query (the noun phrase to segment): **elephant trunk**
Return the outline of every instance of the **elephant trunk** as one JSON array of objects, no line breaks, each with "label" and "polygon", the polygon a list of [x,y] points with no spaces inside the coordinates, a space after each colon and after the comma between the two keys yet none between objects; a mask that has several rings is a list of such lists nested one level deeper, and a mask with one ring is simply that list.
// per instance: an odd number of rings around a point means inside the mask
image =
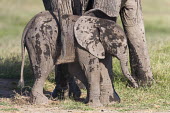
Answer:
[{"label": "elephant trunk", "polygon": [[120,59],[121,68],[123,73],[125,77],[127,77],[130,82],[131,82],[133,87],[136,88],[138,88],[139,87],[137,83],[133,77],[131,75],[128,69],[128,61],[127,60],[123,60],[126,58],[121,58],[123,59]]}]

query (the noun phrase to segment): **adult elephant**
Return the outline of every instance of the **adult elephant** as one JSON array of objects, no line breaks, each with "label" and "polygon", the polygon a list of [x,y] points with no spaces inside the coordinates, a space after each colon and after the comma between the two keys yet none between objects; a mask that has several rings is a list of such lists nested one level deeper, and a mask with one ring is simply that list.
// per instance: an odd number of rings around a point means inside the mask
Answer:
[{"label": "adult elephant", "polygon": [[[64,23],[70,23],[62,26],[67,26],[67,32],[71,36],[62,38],[69,38],[70,42],[64,44],[69,44],[69,48],[70,52],[67,57],[69,59],[63,63],[61,55],[61,48],[60,25],[58,22],[59,18],[58,13],[54,12],[42,12],[33,17],[26,27],[23,33],[22,41],[22,45],[23,55],[26,47],[28,52],[30,61],[32,66],[35,77],[35,81],[32,90],[32,102],[38,104],[45,103],[49,100],[43,94],[43,86],[46,79],[53,68],[55,64],[69,63],[68,67],[71,74],[75,75],[85,84],[87,91],[88,103],[92,106],[101,106],[102,104],[106,105],[114,102],[114,98],[112,84],[107,68],[106,60],[110,59],[107,54],[117,57],[120,61],[123,73],[132,83],[134,87],[138,87],[138,85],[134,79],[130,74],[128,70],[128,56],[127,42],[126,37],[122,29],[113,21],[107,19],[97,18],[96,15],[102,15],[109,18],[106,14],[99,10],[92,10],[85,15],[87,16],[82,16],[66,15],[62,16],[62,21],[68,21]],[[80,74],[76,74],[79,68],[76,66],[80,66],[84,73]],[[20,82],[22,82],[23,76],[23,66],[22,64],[21,78]],[[74,34],[77,40],[74,42]],[[74,67],[72,63],[76,63]],[[23,63],[24,61],[24,55],[23,57]],[[72,31],[74,27],[74,32]]]},{"label": "adult elephant", "polygon": [[[57,4],[59,0],[51,0],[52,5],[51,3],[47,5],[44,1],[45,5],[45,6],[49,6],[53,10],[59,6],[64,6],[62,10],[62,11],[66,12],[71,11],[71,13],[77,12],[75,14],[81,15],[84,12],[90,9],[95,8],[102,10],[104,12],[111,17],[117,17],[120,13],[121,20],[128,39],[128,44],[130,51],[130,63],[132,75],[137,80],[139,85],[143,86],[144,85],[149,85],[152,83],[153,79],[148,52],[147,47],[145,33],[143,19],[142,15],[141,0],[62,0],[63,2],[63,3]],[[64,2],[71,4],[69,8],[68,5],[64,5]]]}]

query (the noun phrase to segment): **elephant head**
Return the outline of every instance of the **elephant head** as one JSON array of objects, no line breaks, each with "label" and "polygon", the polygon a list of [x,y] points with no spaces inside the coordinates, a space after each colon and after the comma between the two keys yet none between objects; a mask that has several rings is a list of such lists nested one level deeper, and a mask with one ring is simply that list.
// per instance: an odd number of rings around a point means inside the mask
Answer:
[{"label": "elephant head", "polygon": [[[123,73],[132,83],[134,87],[138,87],[138,85],[134,79],[130,74],[128,70],[128,51],[127,40],[124,32],[122,28],[113,21],[113,19],[109,19],[109,16],[108,16],[101,11],[97,9],[95,10],[91,10],[84,15],[86,16],[81,16],[76,22],[74,28],[74,33],[78,44],[91,53],[91,54],[100,59],[104,59],[105,58],[105,54],[108,53],[116,57],[120,60],[121,66]],[[101,15],[105,15],[104,18],[93,17],[97,15],[94,14]],[[94,13],[97,12],[99,13]]]},{"label": "elephant head", "polygon": [[115,56],[116,50],[117,52],[116,48],[123,44],[127,45],[126,37],[123,31],[120,26],[115,23],[115,21],[113,21],[112,17],[107,16],[105,13],[97,9],[88,11],[85,15],[80,17],[76,22],[74,27],[74,31],[77,42],[84,48],[90,52],[92,54],[97,57],[101,59],[104,59],[105,57],[105,53],[106,51]]}]

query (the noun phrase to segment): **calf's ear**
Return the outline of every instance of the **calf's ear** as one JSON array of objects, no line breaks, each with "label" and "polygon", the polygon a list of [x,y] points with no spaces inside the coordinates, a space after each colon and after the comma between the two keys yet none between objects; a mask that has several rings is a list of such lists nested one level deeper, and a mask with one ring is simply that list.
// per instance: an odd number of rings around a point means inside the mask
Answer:
[{"label": "calf's ear", "polygon": [[98,28],[100,24],[100,19],[95,17],[87,16],[81,16],[76,22],[74,26],[74,31],[75,37],[79,45],[88,51],[93,55],[101,59],[104,59],[105,57],[105,51],[103,46],[100,40],[100,30]]}]

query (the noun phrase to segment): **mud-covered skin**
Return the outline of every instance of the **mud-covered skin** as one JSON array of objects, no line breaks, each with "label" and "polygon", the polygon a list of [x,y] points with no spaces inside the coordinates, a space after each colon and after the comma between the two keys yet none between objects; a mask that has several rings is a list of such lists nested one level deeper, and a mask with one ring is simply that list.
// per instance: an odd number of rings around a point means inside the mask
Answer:
[{"label": "mud-covered skin", "polygon": [[103,59],[105,58],[105,54],[108,53],[116,57],[120,60],[121,66],[123,73],[132,83],[134,87],[138,87],[138,84],[130,74],[128,70],[128,51],[127,40],[125,35],[123,31],[114,21],[103,19],[87,16],[83,16],[79,18],[75,24],[74,31],[75,29],[75,36],[80,38],[76,38],[78,43],[85,49],[98,58]]},{"label": "mud-covered skin", "polygon": [[[56,19],[57,15],[55,12],[51,15],[49,12],[43,12],[38,14],[29,22],[24,31],[22,41],[22,49],[24,53],[24,46],[26,46],[35,77],[35,82],[32,91],[32,102],[38,104],[47,103],[48,99],[43,95],[43,86],[46,79],[48,75],[60,58],[60,53],[61,49],[58,41],[60,41],[58,36],[60,36],[58,30],[59,32],[59,26],[58,22],[56,21],[52,15],[56,15]],[[111,67],[111,62],[107,64],[107,62],[111,60],[109,56],[105,54],[105,58],[101,61],[99,57],[93,55],[88,51],[84,49],[79,45],[75,42],[75,50],[76,50],[75,54],[76,58],[72,61],[76,63],[78,61],[80,65],[79,65],[81,69],[85,72],[84,77],[88,79],[82,79],[82,82],[85,84],[88,91],[87,98],[87,102],[89,102],[89,105],[94,106],[102,106],[102,104],[106,105],[110,103],[113,103],[116,99],[119,100],[119,97],[116,95],[112,85],[113,85],[111,80],[111,72],[109,67]],[[92,24],[96,25],[96,22],[98,25],[101,21],[101,25],[103,25],[104,21],[109,22],[114,26],[115,23],[109,20],[104,19],[92,18],[97,20],[95,20]],[[70,24],[74,24],[74,19],[77,19],[77,16],[66,16],[62,18],[64,18],[69,20]],[[102,29],[107,29],[108,31],[109,32],[114,34],[112,27],[107,28],[107,26],[103,26],[101,27],[97,26]],[[106,43],[110,44],[109,41],[105,42],[105,40],[99,40],[98,44],[101,41],[102,45]],[[102,47],[105,49],[106,53],[111,52],[110,51],[106,49],[110,49],[109,46],[105,46],[107,47]],[[124,36],[122,29],[117,29],[121,36]],[[105,34],[105,30],[101,31],[99,29],[98,33],[101,34]],[[98,35],[96,33],[93,38],[96,42],[97,40],[94,38]],[[121,43],[119,39],[116,43]],[[119,37],[123,42],[125,37],[123,39]],[[115,49],[122,48],[119,46]],[[102,86],[102,88],[100,88],[100,83]],[[83,25],[87,25],[86,23]],[[22,68],[23,70],[23,66],[22,64]]]},{"label": "mud-covered skin", "polygon": [[[116,17],[111,17],[109,16],[105,13],[99,10],[98,12],[98,10],[92,13],[91,13],[92,11],[84,13],[86,11],[92,8],[93,7],[92,2],[93,4],[93,1],[85,0],[43,0],[44,4],[46,10],[53,11],[60,9],[60,13],[61,15],[65,14],[84,15],[94,16],[99,18],[103,18],[113,20],[115,21],[116,19]],[[54,98],[58,96],[56,95],[60,95],[64,94],[59,92],[65,92],[65,90],[67,86],[68,83],[65,81],[69,81],[65,79],[66,77],[64,76],[67,76],[60,73],[55,73],[56,75],[56,86],[52,94]],[[105,66],[101,67],[105,69],[102,70],[106,70],[105,73],[101,73],[103,74],[103,78],[108,78],[108,73],[107,71],[111,72],[111,74],[109,74],[112,79],[111,81],[113,81],[112,63],[112,59],[111,58],[108,60],[103,60],[103,63],[107,64],[107,69]],[[120,101],[120,99],[113,87],[109,87],[111,88],[110,90],[107,86],[108,91],[114,91],[112,92],[113,94],[111,95],[114,95],[114,101]],[[79,92],[79,89],[74,87],[76,87],[76,83],[73,87],[73,88],[69,86],[70,89],[74,89],[73,92]],[[62,72],[62,70],[56,68],[63,68],[61,67],[63,66],[59,65],[55,67],[57,71]],[[109,85],[109,81],[107,82],[105,81],[104,83],[108,83]],[[80,95],[77,93],[73,94],[76,95]],[[82,87],[79,84],[78,82],[79,87]],[[109,79],[105,79],[103,80],[107,80]],[[101,92],[102,90],[104,94],[104,92],[102,89]],[[85,100],[88,100],[88,96],[87,99]],[[62,85],[65,84],[64,86]],[[67,65],[66,63],[65,65]],[[75,70],[74,68],[73,70]],[[112,84],[113,86],[113,83]]]},{"label": "mud-covered skin", "polygon": [[25,29],[23,34],[22,45],[27,47],[28,52],[29,56],[35,78],[35,81],[32,90],[32,96],[31,101],[36,104],[44,104],[48,102],[48,100],[43,93],[43,89],[44,83],[48,75],[51,71],[52,70],[56,60],[56,46],[58,34],[58,26],[53,16],[48,13],[50,12],[42,12],[38,14],[28,23],[28,24]]},{"label": "mud-covered skin", "polygon": [[[27,48],[30,60],[33,70],[33,72],[35,76],[35,82],[32,91],[32,96],[31,101],[36,104],[40,104],[47,103],[48,99],[43,95],[43,86],[46,79],[48,75],[51,71],[53,68],[55,64],[67,63],[76,61],[75,60],[75,56],[74,45],[74,41],[71,36],[73,36],[73,28],[71,28],[73,24],[76,20],[78,16],[67,16],[63,17],[63,22],[64,20],[71,24],[68,28],[66,27],[65,31],[70,34],[70,35],[69,39],[71,40],[72,44],[71,43],[67,43],[68,49],[71,51],[68,51],[67,55],[69,55],[64,60],[61,56],[61,49],[60,28],[58,20],[58,16],[56,12],[51,12],[45,11],[38,14],[34,17],[31,20],[27,25],[24,31],[22,39],[22,56],[24,56],[25,47]],[[23,65],[25,64],[22,64],[21,78],[20,82],[22,86],[23,84],[23,79],[22,75],[23,71]],[[75,96],[75,97],[79,97],[81,95],[73,90]],[[69,82],[70,86],[74,84],[70,82]],[[71,34],[69,30],[69,29],[72,30]]]},{"label": "mud-covered skin", "polygon": [[[116,18],[120,15],[125,32],[128,39],[128,45],[130,52],[130,61],[132,76],[136,78],[140,86],[145,85],[152,83],[153,79],[153,75],[151,70],[150,61],[148,53],[146,39],[144,26],[142,12],[141,0],[44,0],[42,1],[51,2],[51,4],[47,3],[44,3],[45,7],[50,7],[45,9],[57,10],[55,8],[59,6],[63,8],[62,10],[63,14],[66,13],[72,14],[81,15],[86,11],[90,9],[99,9],[103,11],[103,12],[111,17],[116,17]],[[57,4],[56,1],[60,1],[60,4]],[[72,4],[72,6],[69,5]]]}]

